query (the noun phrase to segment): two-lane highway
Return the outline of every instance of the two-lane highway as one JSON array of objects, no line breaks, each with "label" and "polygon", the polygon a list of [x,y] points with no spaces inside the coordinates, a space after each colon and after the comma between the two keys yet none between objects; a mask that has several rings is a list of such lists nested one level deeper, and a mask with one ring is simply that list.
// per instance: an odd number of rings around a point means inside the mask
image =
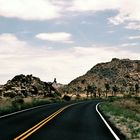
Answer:
[{"label": "two-lane highway", "polygon": [[73,105],[70,106],[63,103],[64,104],[58,104],[48,105],[44,107],[32,110],[18,114],[4,118],[0,119],[0,140],[13,140],[11,139],[20,140],[28,139],[31,140],[115,140],[114,136],[112,135],[96,111],[96,106],[99,101],[87,101]]}]

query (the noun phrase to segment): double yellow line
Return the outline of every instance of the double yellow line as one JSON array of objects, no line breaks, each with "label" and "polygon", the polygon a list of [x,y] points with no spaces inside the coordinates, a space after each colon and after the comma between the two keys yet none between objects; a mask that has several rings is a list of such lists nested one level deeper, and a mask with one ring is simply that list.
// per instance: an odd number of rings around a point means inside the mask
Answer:
[{"label": "double yellow line", "polygon": [[37,124],[22,134],[14,139],[15,140],[24,140],[36,131],[46,124],[56,116],[66,109],[67,108],[75,104],[70,104],[72,105],[68,105],[64,107],[59,109],[59,110],[55,112],[51,115]]}]

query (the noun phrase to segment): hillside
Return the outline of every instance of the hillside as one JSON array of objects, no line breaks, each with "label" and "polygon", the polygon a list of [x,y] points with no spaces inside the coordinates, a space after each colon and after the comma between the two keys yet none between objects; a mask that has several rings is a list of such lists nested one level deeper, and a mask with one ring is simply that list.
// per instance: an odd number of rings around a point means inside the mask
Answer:
[{"label": "hillside", "polygon": [[122,90],[126,91],[132,89],[130,90],[134,90],[136,84],[138,88],[138,86],[140,82],[140,60],[137,60],[121,59],[114,58],[110,61],[112,62],[100,63],[96,65],[92,68],[84,75],[77,78],[72,81],[64,88],[64,92],[70,93],[79,92],[84,92],[87,90],[88,86],[92,86],[93,85],[95,86],[97,90],[101,90],[104,91],[105,89],[105,84],[107,84],[111,87],[110,88],[115,86],[116,87],[120,90]]},{"label": "hillside", "polygon": [[4,97],[9,97],[13,98],[17,96],[23,97],[32,96],[36,96],[41,95],[46,96],[51,93],[58,93],[56,89],[53,87],[53,83],[49,82],[48,83],[46,82],[41,81],[40,79],[31,75],[28,75],[26,76],[22,74],[20,75],[18,75],[13,78],[13,79],[8,81],[5,85],[1,85],[0,88],[0,94],[1,98]]}]

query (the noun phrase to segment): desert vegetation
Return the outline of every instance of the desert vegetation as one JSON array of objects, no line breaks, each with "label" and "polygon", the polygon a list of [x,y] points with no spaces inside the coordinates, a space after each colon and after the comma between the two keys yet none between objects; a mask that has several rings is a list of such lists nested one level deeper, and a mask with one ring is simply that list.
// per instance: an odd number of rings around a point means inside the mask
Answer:
[{"label": "desert vegetation", "polygon": [[9,99],[11,98],[6,98],[0,101],[0,116],[10,113],[17,111],[18,111],[29,108],[41,105],[43,105],[51,103],[62,102],[66,100],[62,100],[59,98],[53,98],[49,97],[51,98],[37,97],[29,97],[25,98],[17,97],[18,98]]},{"label": "desert vegetation", "polygon": [[113,125],[119,129],[126,137],[127,140],[139,140],[140,138],[140,97],[132,97],[130,98],[112,98],[107,102],[103,102],[105,103],[100,104],[100,109],[103,113]]}]

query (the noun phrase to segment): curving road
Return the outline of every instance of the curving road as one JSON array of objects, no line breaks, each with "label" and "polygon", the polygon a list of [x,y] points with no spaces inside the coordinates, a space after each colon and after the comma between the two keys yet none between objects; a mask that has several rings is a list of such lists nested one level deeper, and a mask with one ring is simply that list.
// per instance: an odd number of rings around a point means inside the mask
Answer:
[{"label": "curving road", "polygon": [[[68,103],[54,104],[28,111],[0,119],[0,140],[14,140],[12,139],[19,140],[25,140],[23,139],[32,140],[115,140],[114,136],[112,135],[96,111],[96,106],[99,101],[84,101],[86,102],[79,103],[68,107]],[[33,127],[34,125],[35,127],[28,132],[26,131]],[[28,133],[22,136],[21,135],[22,133],[27,132]],[[48,117],[52,114],[54,114],[50,117]],[[21,137],[18,138],[18,136],[21,136]]]}]

